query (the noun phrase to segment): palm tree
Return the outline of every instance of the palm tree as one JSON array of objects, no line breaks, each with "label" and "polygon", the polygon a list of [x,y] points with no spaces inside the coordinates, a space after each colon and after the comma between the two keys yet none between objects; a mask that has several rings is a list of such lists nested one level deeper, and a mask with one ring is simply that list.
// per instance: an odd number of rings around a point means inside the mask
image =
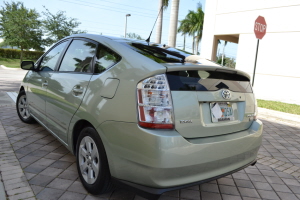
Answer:
[{"label": "palm tree", "polygon": [[163,10],[167,9],[169,2],[169,0],[159,0],[159,13],[157,25],[156,32],[156,43],[161,43],[162,28],[163,18]]},{"label": "palm tree", "polygon": [[196,12],[190,10],[184,19],[180,21],[180,25],[178,29],[178,32],[180,32],[184,35],[188,35],[193,37],[193,52],[194,54],[198,54],[198,47],[202,37],[203,24],[204,16],[204,11],[203,13],[201,4],[198,4],[198,7]]},{"label": "palm tree", "polygon": [[180,22],[180,25],[178,29],[178,33],[182,33],[182,36],[184,36],[184,39],[183,50],[185,50],[185,47],[186,35],[190,34],[189,33],[189,23],[185,22],[187,21],[182,20],[178,22]]},{"label": "palm tree", "polygon": [[223,63],[224,59],[224,55],[225,47],[226,46],[228,41],[224,41],[223,51],[222,54],[222,59],[221,63],[222,67],[223,65],[224,61]]},{"label": "palm tree", "polygon": [[176,43],[177,29],[178,22],[178,18],[179,2],[181,0],[172,0],[171,15],[170,19],[169,32],[169,36],[168,45],[172,47],[175,47]]}]

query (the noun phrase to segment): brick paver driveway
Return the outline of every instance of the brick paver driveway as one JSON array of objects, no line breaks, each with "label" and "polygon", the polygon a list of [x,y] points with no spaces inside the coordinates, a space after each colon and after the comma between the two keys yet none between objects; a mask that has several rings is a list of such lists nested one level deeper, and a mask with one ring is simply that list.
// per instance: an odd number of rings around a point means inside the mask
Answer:
[{"label": "brick paver driveway", "polygon": [[[7,154],[0,154],[1,162],[1,173],[5,188],[10,199],[23,199],[27,198],[34,199],[69,199],[75,200],[83,199],[87,200],[94,199],[144,199],[127,190],[118,189],[110,193],[98,196],[92,196],[88,194],[81,184],[77,172],[75,162],[75,157],[50,134],[41,126],[37,124],[31,125],[24,124],[18,119],[15,108],[10,106],[0,108],[0,134],[3,126],[2,132],[6,132],[8,138],[5,143],[5,137],[0,143],[1,145],[0,150],[6,150]],[[264,135],[263,144],[259,154],[259,160],[256,166],[252,166],[226,177],[211,182],[185,189],[175,191],[164,194],[160,199],[177,200],[177,199],[228,200],[278,199],[289,200],[300,199],[300,185],[299,180],[300,170],[300,128],[299,124],[292,124],[265,119],[263,119],[264,125]],[[9,151],[10,146],[8,140],[12,146],[13,151]],[[22,169],[18,168],[20,162]]]}]

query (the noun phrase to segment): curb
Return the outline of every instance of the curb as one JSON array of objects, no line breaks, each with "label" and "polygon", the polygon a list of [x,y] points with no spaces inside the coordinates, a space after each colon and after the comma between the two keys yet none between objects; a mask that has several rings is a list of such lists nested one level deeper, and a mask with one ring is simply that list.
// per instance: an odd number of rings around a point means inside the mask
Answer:
[{"label": "curb", "polygon": [[2,180],[0,180],[0,199],[1,199],[5,200],[6,198],[6,194]]},{"label": "curb", "polygon": [[20,68],[10,68],[3,65],[0,65],[1,68],[7,70],[23,70]]},{"label": "curb", "polygon": [[299,125],[300,123],[300,115],[293,114],[281,112],[279,111],[271,110],[264,108],[258,107],[258,118],[262,117],[263,118],[267,118],[267,119],[280,121],[287,122],[293,124]]}]

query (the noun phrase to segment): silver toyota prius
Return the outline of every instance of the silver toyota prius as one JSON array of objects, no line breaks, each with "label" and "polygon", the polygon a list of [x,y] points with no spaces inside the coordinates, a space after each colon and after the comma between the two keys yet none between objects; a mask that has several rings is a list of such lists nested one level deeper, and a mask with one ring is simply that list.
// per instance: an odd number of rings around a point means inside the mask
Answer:
[{"label": "silver toyota prius", "polygon": [[220,66],[199,56],[174,48],[145,41],[88,34],[77,34],[63,39],[51,47],[37,62],[23,61],[20,66],[28,72],[21,85],[16,105],[19,118],[26,123],[40,123],[76,156],[78,173],[83,184],[87,191],[93,194],[105,193],[117,185],[135,190],[139,194],[147,198],[155,198],[164,192],[199,184],[231,174],[255,163],[258,150],[261,144],[263,124],[257,118],[257,105],[250,82],[249,75],[241,71]]}]

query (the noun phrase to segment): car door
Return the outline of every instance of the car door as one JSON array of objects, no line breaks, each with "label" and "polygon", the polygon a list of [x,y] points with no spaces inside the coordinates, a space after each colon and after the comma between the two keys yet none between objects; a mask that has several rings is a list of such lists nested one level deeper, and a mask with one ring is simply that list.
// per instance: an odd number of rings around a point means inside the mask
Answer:
[{"label": "car door", "polygon": [[36,64],[38,70],[34,71],[29,71],[28,78],[28,89],[27,93],[29,106],[31,114],[38,119],[41,123],[45,124],[46,116],[45,112],[46,106],[47,88],[49,79],[52,75],[52,73],[55,69],[60,58],[69,41],[66,40],[59,43],[49,50]]},{"label": "car door", "polygon": [[79,39],[74,39],[69,46],[65,54],[57,71],[49,77],[48,85],[46,106],[47,124],[48,128],[65,143],[67,143],[67,132],[70,121],[72,117],[80,105],[85,93],[93,73],[93,62],[97,44],[89,40]]}]

